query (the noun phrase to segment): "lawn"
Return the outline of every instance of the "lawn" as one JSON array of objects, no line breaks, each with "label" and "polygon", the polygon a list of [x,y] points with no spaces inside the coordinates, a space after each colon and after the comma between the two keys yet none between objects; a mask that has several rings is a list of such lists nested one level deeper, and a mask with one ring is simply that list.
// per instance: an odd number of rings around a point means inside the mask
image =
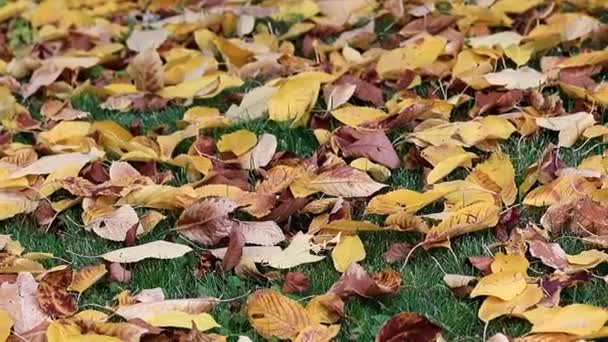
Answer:
[{"label": "lawn", "polygon": [[[290,152],[278,157],[260,170],[248,170],[250,193],[255,193],[257,184],[279,163],[297,163],[299,168],[305,160],[328,147],[321,146],[319,133],[313,123],[326,128],[325,133],[335,138],[342,128],[365,131],[371,127],[384,136],[385,133],[399,157],[400,166],[391,170],[390,177],[383,182],[387,187],[369,196],[344,196],[353,221],[369,221],[383,227],[384,215],[364,215],[364,209],[372,197],[399,189],[414,190],[422,193],[433,190],[426,182],[430,164],[418,163],[414,168],[404,168],[407,153],[413,148],[420,152],[429,147],[450,145],[427,142],[417,146],[409,134],[423,126],[422,130],[459,122],[482,122],[477,119],[495,117],[503,121],[504,126],[512,127],[507,140],[489,135],[470,144],[467,142],[457,146],[464,153],[476,153],[477,157],[468,161],[472,164],[460,163],[435,183],[463,180],[493,153],[477,148],[486,144],[498,143],[497,150],[505,153],[513,165],[516,188],[524,181],[525,170],[539,161],[548,145],[562,143],[559,133],[537,123],[542,119],[556,119],[551,115],[566,116],[584,110],[593,122],[584,128],[606,129],[606,131],[589,139],[583,137],[575,124],[576,142],[570,147],[559,147],[559,157],[572,169],[588,157],[605,153],[605,141],[608,141],[608,91],[604,87],[608,72],[608,55],[592,36],[596,31],[590,31],[574,39],[561,41],[565,33],[557,34],[557,42],[554,44],[528,37],[542,47],[525,45],[529,42],[521,36],[510,48],[525,56],[527,49],[539,49],[520,65],[516,61],[523,57],[517,54],[507,54],[506,46],[497,48],[498,43],[473,47],[471,41],[466,40],[507,30],[500,18],[475,18],[483,24],[467,28],[462,34],[463,41],[454,53],[443,40],[432,63],[424,64],[416,57],[403,52],[401,58],[421,63],[421,66],[401,71],[396,79],[392,75],[386,77],[378,70],[391,69],[394,61],[387,57],[383,66],[375,66],[392,51],[400,49],[399,44],[411,44],[418,49],[418,45],[431,44],[431,51],[441,31],[449,38],[452,29],[459,28],[456,18],[469,15],[451,13],[462,7],[451,1],[437,1],[437,6],[422,16],[439,21],[439,26],[446,24],[437,34],[430,35],[425,30],[432,31],[434,27],[426,27],[426,22],[415,37],[422,37],[417,43],[405,39],[414,36],[403,30],[413,17],[392,18],[394,8],[387,5],[376,18],[372,33],[364,30],[369,22],[367,18],[348,24],[332,33],[332,27],[309,27],[317,13],[309,15],[307,6],[318,1],[303,1],[307,5],[288,7],[281,15],[270,18],[261,15],[253,20],[258,25],[248,33],[238,36],[235,32],[237,15],[222,12],[220,22],[188,31],[190,22],[180,22],[178,27],[188,32],[180,37],[179,31],[152,48],[137,50],[127,45],[130,34],[146,34],[138,29],[150,29],[152,25],[146,21],[169,16],[169,14],[180,14],[183,8],[160,9],[157,14],[151,15],[147,8],[138,12],[138,16],[120,14],[118,29],[122,33],[111,38],[112,44],[104,45],[93,39],[88,42],[87,49],[93,46],[108,49],[110,63],[99,59],[89,66],[87,57],[62,60],[63,63],[86,64],[62,68],[55,78],[23,99],[23,88],[15,87],[6,97],[12,96],[27,109],[33,119],[43,123],[42,128],[15,130],[10,142],[33,146],[37,158],[53,152],[41,143],[40,132],[50,130],[56,122],[52,115],[43,115],[45,103],[52,97],[65,101],[65,94],[90,81],[93,86],[66,99],[67,102],[60,105],[88,113],[89,116],[65,119],[65,121],[86,121],[91,123],[109,119],[127,130],[138,127],[141,134],[133,134],[156,144],[157,150],[163,150],[157,136],[166,136],[184,129],[185,125],[198,125],[200,122],[184,120],[184,114],[194,106],[202,106],[206,114],[216,115],[209,107],[217,109],[217,117],[224,119],[232,104],[238,106],[244,96],[255,89],[270,86],[275,93],[303,79],[320,90],[300,114],[314,117],[303,125],[294,124],[298,121],[291,113],[290,97],[296,97],[311,90],[304,88],[292,90],[291,96],[283,96],[281,101],[288,110],[278,113],[268,105],[276,96],[268,97],[262,117],[253,120],[233,120],[230,125],[215,124],[203,127],[197,134],[213,138],[212,153],[202,153],[193,147],[196,133],[180,142],[168,157],[159,152],[156,160],[159,171],[166,171],[172,175],[167,185],[175,187],[193,183],[186,169],[170,165],[180,155],[203,158],[208,161],[215,158],[223,165],[230,164],[241,156],[228,149],[228,153],[220,153],[217,143],[225,135],[239,130],[251,131],[258,137],[265,132],[277,137],[277,152]],[[393,316],[402,312],[415,312],[442,328],[446,341],[481,341],[499,333],[511,337],[525,336],[533,326],[525,319],[503,316],[487,323],[477,317],[483,300],[489,297],[458,296],[443,280],[446,274],[474,276],[479,280],[484,275],[467,260],[475,256],[494,256],[503,251],[495,245],[499,240],[494,224],[484,225],[482,230],[445,239],[451,243],[451,248],[433,248],[427,250],[419,247],[406,262],[386,263],[383,254],[397,241],[415,246],[428,237],[420,233],[397,231],[398,229],[357,232],[365,248],[365,258],[360,263],[371,274],[381,272],[387,268],[397,271],[402,279],[400,292],[374,298],[351,296],[346,301],[345,316],[337,324],[341,326],[335,341],[374,341],[381,326]],[[330,251],[321,252],[327,257],[319,262],[308,263],[287,270],[276,270],[268,266],[258,266],[262,272],[278,271],[283,277],[287,272],[301,272],[310,280],[310,286],[302,294],[283,293],[283,280],[263,281],[239,276],[233,271],[224,271],[220,260],[204,265],[206,268],[201,272],[201,265],[207,261],[209,250],[227,245],[227,236],[218,245],[203,245],[185,237],[183,232],[178,231],[179,210],[161,210],[168,217],[143,235],[137,237],[136,245],[162,240],[188,245],[195,250],[185,256],[166,260],[148,259],[136,263],[123,263],[132,272],[132,278],[127,282],[114,281],[107,275],[78,297],[79,311],[89,309],[109,312],[117,306],[117,295],[128,289],[133,295],[141,290],[161,287],[167,300],[211,296],[221,301],[210,313],[220,326],[210,332],[227,337],[229,341],[241,341],[238,336],[247,336],[254,341],[265,341],[243,309],[249,296],[258,290],[271,288],[304,305],[312,298],[326,293],[342,275],[336,269]],[[85,230],[81,203],[59,213],[51,226],[40,226],[32,214],[21,214],[0,222],[0,235],[7,234],[21,243],[27,252],[51,253],[54,256],[42,262],[47,269],[58,265],[70,265],[75,270],[101,264],[100,255],[125,247],[129,241],[129,234],[120,243],[101,238],[95,232]],[[560,307],[581,302],[608,309],[608,256],[593,266],[588,265],[582,268],[592,275],[591,280],[564,290],[561,295]],[[574,34],[584,31],[593,17],[593,29],[606,35],[608,31],[608,5],[601,10],[577,8],[581,3],[591,6],[592,1],[566,1],[555,6],[556,9],[541,1],[520,13],[508,10],[501,14],[514,19],[517,15],[538,15],[536,24],[551,22],[537,12],[549,8],[552,15],[591,13],[588,19],[586,14],[571,20],[582,20]],[[32,21],[43,19],[25,15],[10,20],[10,23],[0,20],[0,30],[15,56],[23,51],[41,56],[49,53],[47,45],[36,42],[41,30]],[[323,91],[333,88],[327,86],[344,86],[339,81],[362,82],[382,93],[382,106],[374,106],[372,100],[354,92],[336,109],[354,108],[362,111],[375,112],[373,120],[357,122],[356,114],[350,113],[341,119],[333,111],[328,110],[332,103],[327,103]],[[268,75],[234,77],[253,61],[261,46],[249,46],[251,52],[229,39],[239,39],[251,43],[255,35],[257,40],[274,42],[267,44],[278,51],[280,41],[281,60],[270,66],[283,68],[275,75],[274,70],[268,71]],[[487,189],[495,203],[483,203],[501,210],[497,218],[511,208],[519,212],[517,227],[526,227],[530,222],[539,225],[547,205],[532,206],[523,204],[526,194],[518,194],[515,203],[503,206],[504,201],[497,193]],[[293,232],[307,232],[316,216],[299,211],[280,225],[287,238],[278,244],[282,248],[288,246]],[[114,97],[122,101],[133,94],[152,101],[163,101],[159,109],[140,111],[130,108],[124,111],[105,109]],[[547,73],[557,72],[550,68],[546,73],[541,58],[546,56],[564,57],[564,60],[572,62],[571,57],[592,51],[607,54],[600,57],[593,56],[557,71],[558,75],[547,81]],[[547,242],[557,242],[571,256],[591,248],[579,236],[565,229],[561,234],[552,234]],[[408,122],[396,129],[381,129],[390,126],[381,126],[402,115],[407,109],[432,98],[436,102],[425,114],[408,119]],[[504,105],[497,105],[498,97],[491,104],[492,109],[477,117],[470,114],[472,108],[482,102],[484,96],[500,96],[520,90],[520,100]],[[541,276],[554,273],[554,269],[535,257],[522,256],[530,262],[526,286],[535,287]],[[350,51],[347,46],[333,47],[343,31],[363,30],[363,38],[352,42],[357,51]],[[462,94],[470,95],[469,99],[450,108],[444,121],[438,122],[435,104],[448,105],[447,100]],[[453,215],[440,202],[426,205],[411,215],[444,214],[443,222]],[[550,102],[550,98],[553,94],[563,103],[563,111],[557,114],[548,110],[542,112],[532,103],[533,100]],[[151,86],[137,78],[137,72],[132,69],[138,67],[145,70],[156,68],[161,85]],[[309,39],[318,39],[327,50],[322,60],[310,53],[304,57]],[[511,71],[524,79],[531,74],[522,72],[524,65],[533,69],[533,76],[543,81],[530,87],[525,81],[504,76],[503,71]],[[102,146],[100,135],[103,133],[96,128],[77,138]],[[329,165],[331,168],[348,165],[354,157],[346,154],[341,146],[335,158],[340,161]],[[52,201],[76,197],[65,185],[48,198]],[[521,136],[524,129],[514,122],[525,116],[535,127],[527,136]],[[39,69],[28,70],[18,78],[22,85],[36,83],[34,76]],[[370,61],[349,65],[344,55],[356,59],[369,57],[364,52],[378,52]],[[580,176],[581,179],[593,179],[594,185],[605,187],[606,172],[599,176]],[[184,67],[192,70],[180,71],[183,75],[170,68],[175,68],[176,60],[196,61]],[[456,60],[472,68],[459,76],[453,75]],[[108,152],[102,166],[106,169],[122,156]],[[206,77],[213,82],[199,83],[195,90],[178,87],[192,81],[205,80]],[[310,200],[331,197],[322,190],[303,196]],[[195,1],[141,1],[147,5],[174,3],[184,5]],[[287,186],[270,194],[274,201],[279,194],[297,195]],[[390,106],[402,100],[417,102],[410,107],[391,109]],[[243,212],[231,214],[230,220],[256,220]],[[606,195],[593,197],[590,193],[583,193],[602,204],[595,204],[604,209]],[[0,118],[8,130],[14,118],[8,120],[0,107]],[[153,61],[143,67],[134,60],[146,56]],[[45,179],[37,173],[28,174],[27,182]],[[149,208],[132,205],[140,218]],[[223,87],[231,77],[237,78],[240,85]],[[506,84],[490,82],[492,77],[507,77]],[[3,79],[0,88],[8,90],[11,79]],[[201,67],[213,62],[218,71],[210,71]],[[16,191],[26,192],[34,187],[33,182]],[[0,266],[8,254],[0,248]],[[109,319],[112,323],[124,321],[112,314]],[[263,1],[270,8],[281,1]],[[116,211],[116,202],[102,204]],[[501,113],[522,114],[522,117],[508,117]],[[526,307],[520,313],[540,303],[540,299]],[[456,133],[446,137],[446,141],[455,141]],[[190,97],[175,91],[175,88],[190,93]],[[499,24],[487,24],[484,20],[498,20]],[[327,171],[314,170],[311,177]],[[0,15],[3,6],[11,6],[0,0]],[[4,165],[0,163],[0,176],[4,175]],[[396,0],[379,1],[379,3],[398,3]],[[465,1],[463,6],[483,1]],[[248,11],[261,11],[258,7],[247,8]],[[324,71],[333,68],[337,76]],[[429,220],[436,227],[441,220]],[[121,46],[115,51],[111,45],[116,43]],[[324,81],[307,79],[312,75]],[[592,195],[603,194],[603,187]],[[581,197],[561,199],[578,201]],[[0,314],[4,313],[0,297]],[[348,66],[342,73],[335,70]],[[50,147],[62,149],[59,143]],[[290,32],[295,27],[303,32]],[[294,37],[278,38],[293,33]],[[246,63],[238,59],[244,54]],[[559,71],[567,75],[559,79]],[[193,80],[188,73],[198,75]],[[154,341],[156,336],[148,337],[149,341]],[[328,58],[331,53],[343,52]],[[408,2],[406,10],[414,6]],[[359,172],[371,180],[366,172]],[[519,18],[513,25],[520,26]],[[79,51],[84,57],[88,51]],[[449,70],[440,71],[449,64]],[[280,158],[294,156],[293,160]],[[1,157],[8,155],[3,149]],[[499,5],[509,1],[499,0]],[[201,171],[197,176],[207,175]],[[79,330],[77,334],[89,333]],[[570,333],[570,331],[548,331]],[[426,115],[432,112],[430,120]],[[605,326],[607,319],[600,326]]]},{"label": "lawn", "polygon": [[[405,311],[421,313],[444,328],[446,338],[452,341],[480,341],[484,333],[484,323],[476,317],[481,300],[456,297],[442,280],[445,273],[477,276],[478,272],[466,261],[469,256],[492,255],[487,245],[497,241],[494,231],[490,230],[461,237],[453,242],[453,251],[438,249],[418,253],[404,268],[399,264],[388,265],[381,256],[393,242],[402,241],[414,243],[420,236],[415,233],[381,232],[361,233],[367,256],[363,264],[370,272],[377,272],[389,267],[399,270],[403,278],[403,286],[399,294],[376,300],[356,298],[348,301],[346,309],[348,318],[343,321],[339,340],[371,341],[382,323],[395,314]],[[197,263],[197,256],[191,254],[175,260],[147,260],[134,265],[132,282],[127,285],[103,280],[81,297],[82,308],[96,308],[113,303],[112,298],[126,288],[134,292],[144,289],[161,287],[168,298],[183,298],[201,296],[214,296],[224,299],[238,298],[231,304],[223,303],[211,312],[221,326],[218,333],[228,336],[246,335],[255,340],[260,340],[238,308],[245,300],[246,295],[260,288],[272,287],[280,289],[281,283],[261,283],[216,270],[196,279],[192,272]],[[77,268],[98,263],[94,256],[122,247],[120,243],[107,242],[84,230],[80,222],[81,209],[72,209],[61,215],[62,227],[50,234],[41,230],[29,216],[22,216],[3,223],[0,234],[10,234],[28,250],[53,253],[60,260],[66,260]],[[279,150],[292,152],[303,157],[310,156],[318,147],[312,131],[302,128],[295,128],[265,120],[259,120],[224,129],[216,129],[204,132],[214,137],[245,127],[257,133],[268,132],[276,135],[279,141]],[[103,110],[94,96],[85,95],[74,100],[75,107],[92,113],[91,121],[111,119],[127,127],[133,120],[142,120],[144,130],[163,125],[172,126],[183,114],[186,108],[171,106],[152,113],[121,113]],[[514,137],[500,146],[509,155],[514,165],[517,185],[521,182],[523,169],[537,161],[547,143],[556,142],[556,134],[545,133],[525,139]],[[294,268],[307,275],[311,283],[310,289],[301,295],[290,295],[293,299],[302,300],[323,293],[341,276],[333,267],[332,260],[328,258],[320,262]],[[608,306],[607,285],[602,279],[594,279],[590,282],[567,290],[562,294],[563,304],[580,303]],[[531,326],[520,319],[502,318],[493,321],[487,326],[486,337],[501,332],[509,336],[518,336],[526,333]],[[402,169],[395,171],[387,183],[394,189],[403,188],[421,190],[423,186],[422,170],[412,171]],[[580,143],[572,148],[561,150],[562,158],[573,167],[589,153],[602,153],[603,147],[588,143]],[[141,243],[157,240],[167,235],[177,237],[171,230],[177,217],[170,217],[141,239]],[[575,237],[561,236],[557,240],[568,253],[573,254],[585,248]],[[528,222],[538,223],[541,212],[521,205],[522,225]],[[532,263],[532,272],[546,272],[547,268],[539,263]],[[196,104],[222,107],[218,100],[208,100]],[[174,170],[176,186],[184,179],[179,170]],[[449,179],[463,179],[467,172],[455,172]],[[40,104],[32,101],[29,108],[35,113]],[[408,146],[402,146],[398,151],[403,154]],[[307,220],[305,216],[295,220]],[[520,198],[515,205],[520,206]]]}]

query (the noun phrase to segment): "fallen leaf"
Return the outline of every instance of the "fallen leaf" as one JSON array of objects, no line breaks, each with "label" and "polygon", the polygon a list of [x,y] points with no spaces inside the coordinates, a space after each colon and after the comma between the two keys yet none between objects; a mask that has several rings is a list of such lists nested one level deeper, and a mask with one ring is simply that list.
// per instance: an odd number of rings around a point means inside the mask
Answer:
[{"label": "fallen leaf", "polygon": [[[581,336],[593,334],[602,328],[608,320],[608,313],[605,309],[586,304],[572,304],[564,307],[552,307],[554,308],[541,307],[524,313],[521,315],[532,324],[532,333],[565,333],[577,336]],[[582,322],[580,317],[586,317]]]},{"label": "fallen leaf", "polygon": [[499,273],[493,273],[481,278],[471,293],[471,297],[484,296],[490,296],[498,298],[504,301],[508,301],[511,300],[523,292],[526,288],[526,281],[524,276],[522,273],[514,272],[503,272]]},{"label": "fallen leaf", "polygon": [[404,261],[410,253],[412,249],[411,245],[407,243],[397,243],[392,244],[386,251],[383,255],[384,260],[389,263],[393,263],[397,262]]},{"label": "fallen leaf", "polygon": [[284,293],[301,293],[307,291],[309,287],[310,283],[309,279],[304,273],[298,272],[288,272],[285,278],[282,289]]},{"label": "fallen leaf", "polygon": [[328,293],[313,297],[306,305],[306,309],[313,319],[321,323],[330,324],[336,323],[345,313],[345,304],[339,296],[333,293]]},{"label": "fallen leaf", "polygon": [[57,318],[64,318],[73,315],[78,311],[77,298],[68,293],[67,289],[72,282],[73,276],[73,270],[69,267],[63,270],[48,273],[43,277],[38,285],[38,293],[37,295],[38,303],[43,310],[52,317]]},{"label": "fallen leaf", "polygon": [[422,342],[442,341],[442,329],[437,325],[428,320],[427,318],[416,313],[406,312],[402,312],[392,317],[381,326],[376,336],[375,342],[403,341]]},{"label": "fallen leaf", "polygon": [[94,231],[99,236],[106,239],[114,241],[125,241],[128,232],[133,226],[137,226],[136,230],[138,234],[143,233],[143,228],[141,225],[137,214],[131,206],[124,205],[117,208],[109,208],[108,212],[100,217],[95,218],[95,220],[86,226],[85,229]]},{"label": "fallen leaf", "polygon": [[297,336],[299,332],[315,323],[311,315],[297,302],[285,297],[273,290],[267,289],[256,291],[248,297],[246,307],[246,314],[250,322],[256,331],[265,338],[269,339],[273,337],[281,339],[293,339]]},{"label": "fallen leaf", "polygon": [[370,298],[381,296],[387,294],[392,294],[399,291],[401,283],[400,275],[396,272],[390,269],[386,270],[382,273],[371,276],[357,263],[352,263],[346,270],[335,284],[329,289],[328,293],[335,293],[343,299],[355,294],[363,297]]},{"label": "fallen leaf", "polygon": [[5,282],[0,285],[0,308],[8,313],[14,323],[13,328],[16,333],[20,334],[30,331],[32,327],[36,327],[50,320],[50,317],[39,307],[37,299],[38,285],[33,276],[29,273],[22,272],[17,277],[16,282],[12,283]]},{"label": "fallen leaf", "polygon": [[134,263],[148,258],[161,259],[171,259],[178,258],[192,251],[192,248],[185,245],[159,240],[148,243],[132,247],[122,248],[101,255],[99,256],[106,260],[115,263]]},{"label": "fallen leaf", "polygon": [[310,181],[310,186],[328,195],[334,196],[351,197],[367,197],[387,186],[371,179],[366,173],[347,166],[340,166],[331,170],[322,173]]},{"label": "fallen leaf", "polygon": [[149,324],[156,327],[173,327],[178,328],[191,329],[196,326],[199,331],[206,331],[220,326],[213,318],[212,316],[207,313],[190,314],[180,311],[167,311],[157,314],[147,315],[142,319]]},{"label": "fallen leaf", "polygon": [[331,255],[333,260],[334,266],[338,272],[344,272],[352,263],[356,263],[365,259],[366,253],[362,242],[358,235],[352,236],[345,236],[340,239],[340,241],[332,251]]},{"label": "fallen leaf", "polygon": [[484,75],[483,78],[492,85],[502,86],[506,89],[517,89],[524,90],[532,88],[538,88],[547,82],[546,76],[536,70],[529,67],[525,67],[518,69],[505,69],[501,71]]},{"label": "fallen leaf", "polygon": [[77,271],[74,275],[68,289],[72,291],[75,291],[81,294],[92,286],[105,276],[107,272],[105,265],[101,264],[98,265],[85,267]]}]

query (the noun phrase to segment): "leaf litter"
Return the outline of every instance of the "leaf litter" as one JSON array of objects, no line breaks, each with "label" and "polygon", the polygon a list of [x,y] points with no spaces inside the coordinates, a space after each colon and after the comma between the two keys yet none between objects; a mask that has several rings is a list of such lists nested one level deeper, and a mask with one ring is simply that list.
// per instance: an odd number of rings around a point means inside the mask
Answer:
[{"label": "leaf litter", "polygon": [[[608,309],[584,303],[561,302],[561,291],[606,276],[608,236],[607,156],[590,148],[579,165],[567,165],[559,156],[578,144],[604,144],[608,137],[600,112],[608,103],[608,89],[597,80],[608,62],[606,27],[599,18],[608,6],[600,1],[505,0],[491,1],[383,1],[271,0],[248,2],[154,0],[94,2],[53,0],[0,2],[0,37],[7,45],[0,50],[0,219],[10,223],[21,216],[36,218],[43,234],[61,235],[68,212],[81,211],[82,238],[112,240],[114,248],[90,257],[92,264],[80,268],[45,251],[31,251],[7,234],[0,237],[0,339],[135,341],[144,340],[227,341],[211,310],[217,305],[238,305],[238,301],[210,297],[165,299],[162,289],[144,289],[136,296],[125,290],[101,311],[82,308],[80,296],[106,280],[129,284],[141,261],[199,257],[195,273],[204,276],[214,272],[283,285],[248,293],[241,312],[259,336],[294,341],[327,341],[347,338],[343,323],[349,319],[345,304],[351,297],[372,298],[398,296],[402,286],[410,286],[401,272],[438,248],[450,248],[460,236],[484,230],[495,232],[496,240],[483,255],[467,256],[479,272],[472,274],[445,274],[443,280],[454,295],[479,304],[478,318],[486,324],[502,316],[528,321],[532,328],[525,337],[479,334],[489,341],[576,340],[608,338]],[[375,341],[443,341],[452,329],[416,312],[389,312],[383,324],[378,326]],[[142,118],[169,105],[184,109],[181,119],[160,127],[142,127],[139,120],[128,125],[99,118],[73,105],[81,94],[95,94],[102,108],[118,115],[135,111]],[[258,131],[248,125],[261,119],[311,131],[319,146],[311,155],[301,156],[285,151],[282,134]],[[538,161],[519,171],[502,146],[513,139],[530,139],[539,135],[554,135],[558,144],[546,146]],[[305,265],[330,258],[340,277],[326,292],[300,298],[316,288]],[[398,233],[382,257],[388,268],[373,274],[366,270],[368,235]],[[424,185],[421,191],[394,186],[390,178],[403,169],[422,171]],[[586,249],[569,255],[559,243],[565,234],[585,242]],[[517,206],[545,210],[539,222],[521,220]],[[153,236],[156,226],[167,221],[172,230]],[[384,32],[377,29],[386,21],[392,23]],[[33,110],[32,101],[40,104],[40,116]]]}]

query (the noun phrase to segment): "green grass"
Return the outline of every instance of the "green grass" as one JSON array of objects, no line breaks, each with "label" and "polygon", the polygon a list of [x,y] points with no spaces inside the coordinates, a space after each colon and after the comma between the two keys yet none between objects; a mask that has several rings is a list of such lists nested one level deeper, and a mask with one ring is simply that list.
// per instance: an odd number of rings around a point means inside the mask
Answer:
[{"label": "green grass", "polygon": [[[455,297],[442,281],[444,273],[479,275],[465,260],[470,256],[489,255],[486,246],[496,240],[494,232],[490,230],[454,239],[452,252],[442,249],[416,253],[416,257],[402,270],[403,286],[400,293],[376,300],[354,298],[347,301],[346,318],[341,321],[340,341],[371,341],[382,323],[392,315],[404,311],[420,312],[444,328],[445,336],[452,341],[480,341],[485,327],[476,315],[481,300]],[[81,299],[81,307],[113,304],[112,298],[125,288],[135,291],[147,288],[162,287],[168,298],[183,298],[209,295],[226,299],[239,297],[238,301],[244,302],[245,295],[259,288],[268,287],[280,288],[281,283],[267,284],[239,278],[231,273],[212,272],[197,280],[191,273],[197,262],[196,255],[192,254],[175,260],[157,261],[143,261],[132,266],[133,281],[126,285],[103,280],[85,293]],[[30,251],[52,252],[56,257],[74,264],[76,268],[100,262],[94,256],[122,247],[119,243],[107,242],[84,230],[81,225],[80,209],[73,209],[59,216],[63,225],[49,233],[42,231],[29,217],[23,216],[4,222],[0,227],[0,233],[10,234]],[[172,106],[150,113],[118,113],[101,109],[95,97],[85,95],[74,101],[75,107],[91,112],[93,120],[113,120],[125,126],[138,119],[146,130],[164,124],[174,131],[176,121],[182,118],[185,108]],[[258,133],[271,132],[279,138],[279,150],[289,151],[301,156],[309,156],[319,147],[310,130],[302,128],[292,129],[285,125],[259,120],[230,128],[210,130],[204,133],[217,137],[227,132],[244,127]],[[377,272],[389,267],[400,270],[401,264],[389,265],[383,261],[382,255],[393,242],[404,241],[414,243],[421,238],[416,233],[377,232],[361,234],[367,253],[363,266],[370,272]],[[547,143],[556,141],[556,134],[544,133],[537,136],[519,140],[517,136],[502,145],[502,149],[511,156],[517,176],[517,182],[521,181],[522,171],[537,160]],[[311,288],[301,296],[291,296],[298,299],[324,293],[340,277],[329,259],[295,268],[308,275],[311,282]],[[222,326],[218,333],[233,336],[246,335],[259,340],[241,312],[224,303],[211,312]],[[606,285],[600,280],[596,280],[565,291],[562,296],[564,303],[581,302],[607,306]],[[519,319],[502,318],[491,322],[487,328],[488,336],[500,332],[513,336],[525,334],[530,325]],[[396,170],[389,181],[391,189],[404,188],[421,190],[423,179],[421,171]],[[176,237],[172,229],[176,216],[171,216],[143,238],[141,242],[152,241],[168,235]],[[576,165],[593,143],[562,151],[567,164]],[[577,240],[562,236],[559,241],[568,252],[581,251],[583,247]],[[527,221],[537,222],[539,213],[522,208],[522,226]],[[208,100],[197,104],[223,107],[217,100]],[[35,113],[40,104],[30,103],[31,110]],[[603,146],[594,147],[595,154],[602,152]],[[539,264],[533,264],[532,269],[544,270]],[[457,176],[463,177],[466,172],[456,172]]]}]

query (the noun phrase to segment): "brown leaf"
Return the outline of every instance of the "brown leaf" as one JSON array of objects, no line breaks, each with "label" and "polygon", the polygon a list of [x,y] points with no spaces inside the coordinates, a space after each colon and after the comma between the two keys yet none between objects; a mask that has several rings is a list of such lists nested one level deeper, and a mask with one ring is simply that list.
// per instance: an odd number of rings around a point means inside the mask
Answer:
[{"label": "brown leaf", "polygon": [[163,88],[164,84],[162,59],[155,49],[148,49],[141,52],[135,57],[134,57],[129,66],[130,73],[134,80],[137,90],[145,92],[154,92]]},{"label": "brown leaf", "polygon": [[427,318],[416,313],[407,312],[403,312],[392,317],[381,326],[375,340],[377,342],[396,342],[400,341],[417,342],[426,342],[443,341],[441,334],[442,330],[439,326],[431,322]]},{"label": "brown leaf", "polygon": [[401,243],[397,242],[393,243],[383,255],[384,260],[389,263],[393,263],[403,261],[406,259],[412,248],[411,244],[405,243]]},{"label": "brown leaf", "polygon": [[47,322],[50,318],[40,307],[36,298],[38,291],[38,285],[33,276],[29,273],[21,272],[17,277],[16,282],[12,283],[8,282],[4,282],[0,284],[0,309],[6,310],[10,315],[14,323],[13,329],[17,334],[22,334],[30,330]]},{"label": "brown leaf", "polygon": [[307,291],[309,287],[310,283],[309,279],[304,273],[298,272],[288,272],[286,276],[284,281],[282,290],[286,293],[301,293]]},{"label": "brown leaf", "polygon": [[235,221],[229,219],[227,215],[237,208],[237,204],[227,198],[210,197],[199,200],[186,209],[181,215],[176,224],[176,230],[188,238],[206,245],[215,245],[225,238],[229,236],[231,231],[238,225]]},{"label": "brown leaf", "polygon": [[233,229],[230,235],[230,240],[228,245],[227,250],[222,261],[222,266],[224,271],[228,271],[234,268],[240,261],[242,256],[243,248],[245,244],[245,238],[240,230]]},{"label": "brown leaf", "polygon": [[346,298],[352,295],[358,295],[364,297],[371,298],[381,296],[387,294],[393,294],[398,292],[400,288],[401,279],[398,273],[391,270],[387,270],[381,273],[371,276],[366,272],[364,268],[357,263],[352,263],[334,285],[329,289],[328,293],[334,293],[342,298]]},{"label": "brown leaf", "polygon": [[72,268],[68,267],[63,270],[47,273],[41,280],[38,286],[38,292],[37,297],[40,307],[49,315],[56,318],[64,318],[75,314],[78,310],[77,299],[69,293],[68,294],[67,288],[71,285],[73,273]]},{"label": "brown leaf", "polygon": [[345,157],[365,157],[373,161],[384,165],[392,169],[399,167],[400,160],[392,144],[386,135],[383,130],[376,130],[372,131],[364,130],[359,130],[349,127],[344,127],[334,132],[334,140]]},{"label": "brown leaf", "polygon": [[559,233],[565,230],[581,236],[599,236],[608,235],[608,207],[602,205],[594,201],[590,197],[586,196],[575,201],[564,201],[551,205],[547,210],[541,219],[542,226],[554,232]]}]

